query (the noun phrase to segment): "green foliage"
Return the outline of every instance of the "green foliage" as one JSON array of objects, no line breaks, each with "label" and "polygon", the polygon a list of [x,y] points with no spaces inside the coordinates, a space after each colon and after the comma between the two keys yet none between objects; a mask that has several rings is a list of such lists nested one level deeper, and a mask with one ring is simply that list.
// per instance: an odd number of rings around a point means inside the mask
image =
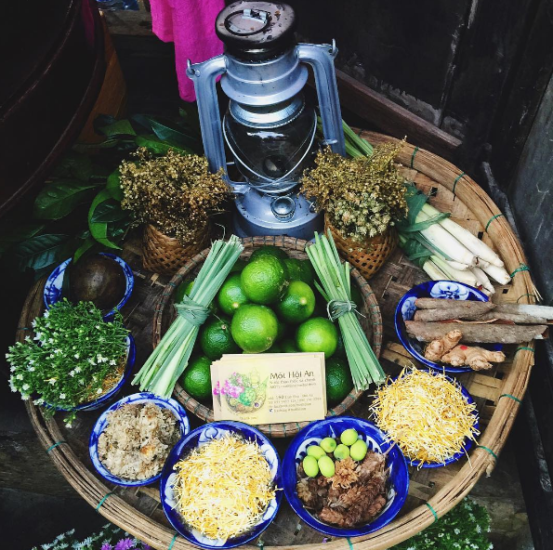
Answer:
[{"label": "green foliage", "polygon": [[53,305],[41,316],[33,321],[34,338],[27,336],[24,342],[18,342],[10,348],[6,357],[11,367],[10,385],[13,392],[19,392],[24,400],[35,397],[35,404],[48,404],[66,409],[71,409],[82,403],[95,398],[109,389],[103,386],[117,373],[126,352],[128,331],[123,327],[121,314],[117,313],[113,322],[105,323],[102,318],[102,312],[91,303],[81,302],[75,305],[65,299]]},{"label": "green foliage", "polygon": [[422,532],[389,550],[489,550],[494,547],[489,541],[487,535],[490,529],[490,518],[486,509],[467,497],[451,511]]}]

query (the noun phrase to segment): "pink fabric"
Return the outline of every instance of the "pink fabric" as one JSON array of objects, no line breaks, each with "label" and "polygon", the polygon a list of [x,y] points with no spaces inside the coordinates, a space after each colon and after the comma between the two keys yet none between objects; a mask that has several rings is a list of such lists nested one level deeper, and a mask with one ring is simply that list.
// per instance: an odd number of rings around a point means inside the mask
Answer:
[{"label": "pink fabric", "polygon": [[182,99],[186,101],[195,101],[193,82],[186,76],[186,66],[188,58],[194,63],[203,61],[223,53],[223,44],[217,37],[215,33],[215,22],[217,14],[225,7],[224,0],[150,0],[153,26],[153,32],[164,42],[175,42],[175,51],[176,69],[179,86],[179,92]]}]

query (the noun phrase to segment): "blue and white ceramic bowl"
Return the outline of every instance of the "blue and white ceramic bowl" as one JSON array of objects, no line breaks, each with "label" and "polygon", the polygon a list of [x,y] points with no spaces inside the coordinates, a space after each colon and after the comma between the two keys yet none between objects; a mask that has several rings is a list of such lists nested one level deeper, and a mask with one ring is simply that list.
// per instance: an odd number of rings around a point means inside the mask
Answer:
[{"label": "blue and white ceramic bowl", "polygon": [[[456,367],[433,362],[424,357],[424,344],[415,339],[408,336],[405,325],[405,320],[412,320],[417,309],[415,305],[416,298],[429,297],[434,298],[478,301],[485,302],[489,299],[483,292],[471,286],[459,282],[445,281],[431,281],[420,284],[414,287],[402,297],[397,306],[395,313],[394,322],[397,335],[403,345],[414,358],[425,366],[438,371],[456,374],[471,371],[470,367]],[[500,345],[482,346],[490,349],[497,350],[502,349]]]},{"label": "blue and white ceramic bowl", "polygon": [[156,476],[143,480],[134,481],[121,478],[114,475],[104,467],[98,456],[98,440],[101,434],[106,428],[108,421],[107,417],[109,413],[127,404],[152,403],[162,408],[170,410],[177,420],[179,427],[181,439],[189,433],[190,429],[189,419],[183,407],[176,401],[172,399],[162,399],[151,393],[145,392],[127,396],[121,399],[108,408],[98,419],[92,430],[89,442],[89,451],[92,462],[98,473],[105,479],[114,484],[130,487],[150,484],[158,480],[162,474],[161,470]]},{"label": "blue and white ceramic bowl", "polygon": [[[409,464],[414,467],[421,468],[428,468],[430,469],[443,467],[455,462],[468,455],[468,451],[473,447],[474,443],[472,439],[466,438],[463,445],[463,449],[448,459],[443,463],[425,463],[421,466],[420,460],[413,460],[409,461]],[[468,404],[475,404],[474,400],[465,387],[453,378],[446,376],[445,378],[450,382],[460,388],[464,398]],[[476,407],[473,412],[473,416],[477,419],[474,425],[475,430],[479,430],[479,415]],[[436,375],[443,374],[433,371],[429,371],[431,374]],[[397,377],[390,381],[391,382],[397,380]]]},{"label": "blue and white ceramic bowl", "polygon": [[[56,267],[47,279],[44,290],[43,297],[44,303],[47,308],[64,298],[63,285],[66,269],[73,259],[69,258]],[[113,319],[115,310],[120,310],[126,303],[131,296],[134,285],[134,278],[132,270],[128,264],[121,258],[111,253],[99,253],[114,260],[121,268],[124,274],[126,283],[124,295],[118,304],[110,311],[103,316],[104,320],[108,321]]]},{"label": "blue and white ceramic bowl", "polygon": [[97,399],[82,404],[72,409],[66,409],[59,407],[52,407],[56,410],[65,412],[72,411],[90,411],[98,409],[106,405],[114,399],[121,390],[133,371],[136,355],[136,347],[134,339],[130,333],[127,337],[127,356],[125,369],[122,377],[116,385],[109,391]]},{"label": "blue and white ceramic bowl", "polygon": [[299,517],[313,528],[329,536],[336,537],[352,537],[361,536],[376,531],[391,522],[398,513],[405,502],[408,493],[409,479],[408,469],[406,460],[399,448],[395,446],[390,450],[386,458],[386,467],[390,469],[387,498],[386,505],[379,515],[367,524],[351,528],[341,528],[324,523],[319,520],[306,509],[297,495],[296,487],[297,483],[297,468],[307,453],[307,446],[320,443],[323,438],[328,437],[338,438],[345,429],[353,428],[367,444],[369,449],[385,453],[391,445],[382,431],[369,421],[355,417],[341,416],[326,419],[312,423],[300,431],[292,441],[285,455],[283,463],[283,488],[289,503]]},{"label": "blue and white ceramic bowl", "polygon": [[174,494],[173,488],[176,478],[174,467],[177,462],[188,455],[194,449],[204,445],[214,439],[219,439],[228,432],[238,434],[246,440],[255,441],[259,445],[262,452],[269,465],[274,484],[281,488],[280,460],[276,450],[268,438],[255,428],[243,423],[231,421],[221,421],[206,424],[192,431],[173,448],[165,464],[160,484],[160,493],[162,505],[165,513],[172,526],[187,540],[197,546],[208,549],[232,548],[245,544],[257,537],[268,527],[275,517],[282,499],[282,491],[276,491],[276,497],[267,508],[260,523],[244,534],[226,540],[216,540],[205,537],[199,532],[188,527],[183,521],[177,510],[177,504]]}]

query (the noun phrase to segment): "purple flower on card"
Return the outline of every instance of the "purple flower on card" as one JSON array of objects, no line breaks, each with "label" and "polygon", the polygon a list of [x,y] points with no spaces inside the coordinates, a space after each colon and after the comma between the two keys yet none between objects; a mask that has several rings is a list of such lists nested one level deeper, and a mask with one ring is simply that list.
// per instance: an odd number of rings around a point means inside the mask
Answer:
[{"label": "purple flower on card", "polygon": [[218,380],[214,388],[213,389],[213,395],[218,396],[221,394],[221,390],[220,383]]}]

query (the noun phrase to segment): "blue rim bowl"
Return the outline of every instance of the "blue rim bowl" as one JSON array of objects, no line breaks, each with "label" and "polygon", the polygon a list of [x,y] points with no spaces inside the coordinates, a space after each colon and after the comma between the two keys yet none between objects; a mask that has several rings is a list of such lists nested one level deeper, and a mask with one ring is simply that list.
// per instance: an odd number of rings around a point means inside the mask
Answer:
[{"label": "blue rim bowl", "polygon": [[[425,463],[421,466],[420,461],[407,459],[409,464],[414,467],[428,469],[444,467],[463,458],[473,446],[474,444],[473,440],[469,438],[465,438],[464,450],[461,450],[443,463]],[[468,404],[474,404],[475,402],[471,395],[461,383],[450,377],[444,375],[447,380],[461,389],[461,391],[465,399]],[[474,428],[479,431],[479,416],[477,408],[475,408],[472,415],[476,417]],[[431,371],[427,371],[431,374],[436,376],[443,373]],[[390,383],[398,379],[400,377],[395,377],[390,382]]]},{"label": "blue rim bowl", "polygon": [[69,409],[50,405],[46,403],[45,406],[61,412],[79,411],[80,412],[97,410],[113,400],[121,390],[132,373],[136,357],[136,345],[134,339],[130,333],[127,337],[127,359],[125,369],[123,375],[117,384],[109,391],[97,399],[88,402]]},{"label": "blue rim bowl", "polygon": [[338,437],[344,430],[354,428],[368,445],[369,450],[374,450],[385,453],[391,445],[384,433],[372,423],[364,419],[346,416],[341,416],[318,421],[310,424],[299,432],[292,441],[285,455],[283,463],[283,482],[284,492],[292,508],[301,519],[311,527],[326,535],[334,537],[354,537],[366,535],[380,529],[392,521],[404,504],[408,494],[409,480],[407,461],[397,445],[390,450],[385,463],[390,469],[389,486],[386,506],[380,514],[367,524],[352,528],[339,528],[320,521],[306,509],[297,495],[296,487],[297,483],[297,468],[299,464],[307,454],[307,447],[312,444],[318,444],[324,437]]},{"label": "blue rim bowl", "polygon": [[[59,301],[64,297],[63,290],[63,282],[66,270],[73,258],[69,258],[56,267],[49,276],[45,284],[43,295],[43,300],[46,308],[48,309],[55,303]],[[126,286],[123,298],[120,301],[114,308],[103,315],[104,321],[109,321],[113,319],[116,310],[120,310],[127,302],[131,295],[134,287],[134,277],[131,267],[121,258],[111,253],[102,252],[101,254],[114,260],[121,267],[124,274]]]},{"label": "blue rim bowl", "polygon": [[[452,374],[458,374],[472,371],[471,367],[455,367],[430,361],[424,357],[423,350],[424,344],[408,336],[405,325],[405,320],[412,320],[417,309],[415,303],[417,298],[427,297],[447,299],[479,301],[484,302],[489,301],[488,297],[481,291],[471,286],[459,282],[442,280],[444,281],[429,281],[415,286],[402,297],[398,303],[394,317],[395,330],[399,339],[408,352],[419,362],[431,369]],[[497,351],[501,349],[502,345],[483,345],[483,347]]]},{"label": "blue rim bowl", "polygon": [[270,524],[274,520],[282,500],[282,491],[277,491],[276,496],[265,512],[260,523],[244,534],[231,538],[226,541],[210,539],[193,530],[186,526],[177,510],[173,492],[173,487],[175,476],[174,467],[179,460],[187,455],[194,449],[222,436],[227,432],[240,434],[244,439],[257,442],[270,467],[275,485],[280,488],[281,469],[279,456],[275,448],[268,438],[254,427],[239,422],[229,421],[220,421],[211,423],[198,427],[178,442],[172,450],[165,464],[162,474],[160,485],[160,495],[163,509],[169,521],[179,534],[194,545],[207,549],[233,548],[247,543],[260,535]]},{"label": "blue rim bowl", "polygon": [[107,425],[107,415],[111,412],[126,404],[146,403],[150,402],[171,411],[178,421],[181,438],[187,435],[190,430],[190,423],[184,408],[176,401],[172,399],[162,399],[151,393],[147,392],[143,392],[124,397],[105,410],[96,422],[91,433],[89,441],[89,453],[93,464],[97,472],[106,480],[117,485],[129,487],[141,486],[150,484],[160,479],[163,471],[150,478],[143,480],[132,481],[115,476],[108,469],[104,467],[98,456],[98,441],[101,434],[105,429]]}]

